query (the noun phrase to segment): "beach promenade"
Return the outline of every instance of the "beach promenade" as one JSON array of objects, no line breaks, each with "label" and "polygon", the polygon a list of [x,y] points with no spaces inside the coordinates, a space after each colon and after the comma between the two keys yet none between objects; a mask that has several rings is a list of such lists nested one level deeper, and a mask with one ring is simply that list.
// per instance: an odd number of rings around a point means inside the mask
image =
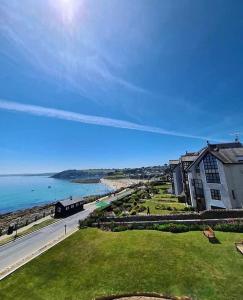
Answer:
[{"label": "beach promenade", "polygon": [[[76,214],[64,219],[59,220],[59,221],[27,235],[0,247],[0,280],[7,276],[20,267],[29,261],[55,245],[67,237],[71,234],[78,230],[78,221],[83,220],[89,216],[97,207],[97,202],[93,202],[85,205],[84,210]],[[127,189],[113,196],[108,197],[100,200],[108,204],[113,201],[133,193],[134,189]]]}]

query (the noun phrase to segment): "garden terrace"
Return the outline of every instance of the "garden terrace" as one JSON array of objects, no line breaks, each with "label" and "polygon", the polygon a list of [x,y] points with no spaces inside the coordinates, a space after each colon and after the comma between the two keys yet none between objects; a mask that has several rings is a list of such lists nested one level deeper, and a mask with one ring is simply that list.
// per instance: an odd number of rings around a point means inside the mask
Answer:
[{"label": "garden terrace", "polygon": [[148,183],[141,187],[137,189],[133,195],[123,198],[122,200],[114,201],[110,207],[104,213],[104,215],[109,216],[118,216],[141,215],[145,215],[149,214],[162,215],[170,214],[181,213],[192,210],[191,208],[186,206],[185,203],[180,203],[177,197],[166,192],[171,188],[171,184],[159,184],[154,182],[152,183]]}]

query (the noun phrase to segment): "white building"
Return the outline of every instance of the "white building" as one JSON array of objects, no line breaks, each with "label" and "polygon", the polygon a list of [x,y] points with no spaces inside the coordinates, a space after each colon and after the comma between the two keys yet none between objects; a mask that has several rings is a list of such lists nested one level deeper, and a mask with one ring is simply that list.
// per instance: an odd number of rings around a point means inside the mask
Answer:
[{"label": "white building", "polygon": [[[243,145],[237,141],[233,143],[217,144],[209,144],[199,152],[191,155],[191,159],[186,168],[183,168],[183,159],[186,155],[181,157],[178,164],[176,165],[171,164],[172,168],[174,192],[178,195],[184,192],[187,202],[197,209],[200,210],[220,208],[225,208],[229,209],[234,208],[243,208]],[[183,188],[181,193],[181,190],[182,185]]]}]

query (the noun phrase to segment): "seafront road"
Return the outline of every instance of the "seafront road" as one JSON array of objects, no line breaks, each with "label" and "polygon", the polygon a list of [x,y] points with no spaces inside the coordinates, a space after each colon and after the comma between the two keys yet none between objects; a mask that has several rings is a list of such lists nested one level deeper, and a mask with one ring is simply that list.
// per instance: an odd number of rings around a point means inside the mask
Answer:
[{"label": "seafront road", "polygon": [[[71,234],[78,230],[78,221],[83,220],[92,212],[97,208],[98,204],[99,203],[94,202],[84,205],[84,210],[78,213],[54,223],[39,230],[22,237],[0,247],[0,280],[10,274],[24,264],[40,254],[53,246]],[[133,193],[135,191],[132,189],[128,189],[113,196],[109,197],[103,200],[100,200],[108,204],[113,201],[124,197]],[[65,224],[66,226],[66,235],[65,232]]]}]

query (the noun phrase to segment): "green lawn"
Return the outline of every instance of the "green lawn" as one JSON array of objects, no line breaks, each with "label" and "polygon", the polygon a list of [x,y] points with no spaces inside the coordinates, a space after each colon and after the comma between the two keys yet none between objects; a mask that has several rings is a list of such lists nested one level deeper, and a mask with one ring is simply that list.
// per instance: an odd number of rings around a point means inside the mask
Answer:
[{"label": "green lawn", "polygon": [[183,210],[185,207],[186,206],[182,203],[175,202],[165,201],[160,201],[152,199],[150,200],[146,200],[146,202],[141,205],[151,208],[150,209],[150,214],[158,214],[162,215],[167,214],[174,214],[180,212],[171,210],[163,209],[164,206],[178,209],[179,210]]},{"label": "green lawn", "polygon": [[[169,194],[167,194],[167,190],[172,186],[170,184],[166,184],[162,185],[158,185],[154,187],[158,190],[158,193],[154,194],[151,199],[146,200],[145,202],[139,205],[140,206],[150,207],[150,214],[155,214],[160,215],[171,214],[180,213],[185,208],[185,204],[183,203],[179,203],[177,197],[173,195]],[[146,214],[147,210],[142,213],[139,214]],[[170,210],[166,209],[166,208],[170,207],[171,209]],[[172,209],[177,209],[177,211]]]},{"label": "green lawn", "polygon": [[12,299],[55,300],[91,300],[96,296],[108,294],[141,291],[150,291],[176,295],[186,295],[191,296],[195,299],[220,300],[242,299],[243,291],[243,257],[235,250],[234,242],[243,238],[242,234],[216,232],[220,244],[212,244],[199,232],[192,232],[176,234],[154,231],[129,231],[117,233],[105,232],[95,229],[84,229],[76,233],[25,266],[4,280],[0,282],[0,300]]}]

